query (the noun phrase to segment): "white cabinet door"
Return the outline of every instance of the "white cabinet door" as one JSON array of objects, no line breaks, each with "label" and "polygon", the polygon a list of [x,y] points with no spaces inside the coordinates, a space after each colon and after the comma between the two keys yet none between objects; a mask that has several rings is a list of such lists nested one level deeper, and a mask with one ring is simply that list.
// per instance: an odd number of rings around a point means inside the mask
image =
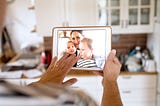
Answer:
[{"label": "white cabinet door", "polygon": [[144,88],[154,89],[156,86],[157,80],[157,76],[155,75],[121,75],[120,77],[119,75],[118,81],[119,89],[123,89],[121,90],[128,89],[135,89],[133,88],[138,89],[146,89]]},{"label": "white cabinet door", "polygon": [[146,103],[142,102],[131,102],[127,103],[127,102],[122,105],[124,106],[160,106],[155,104],[156,103],[150,102],[144,102]]},{"label": "white cabinet door", "polygon": [[124,106],[155,106],[156,104],[156,97],[157,87],[156,89],[157,85],[157,75],[120,75],[118,79],[118,84],[120,92],[120,93]]},{"label": "white cabinet door", "polygon": [[126,30],[130,32],[141,33],[152,33],[153,31],[154,15],[154,0],[127,0],[128,5],[128,9],[126,10],[129,10],[125,13],[127,13],[127,19],[125,21],[125,26]]},{"label": "white cabinet door", "polygon": [[66,0],[67,6],[66,10],[67,10],[66,14],[67,16],[67,20],[69,24],[69,26],[86,25],[96,25],[96,0]]},{"label": "white cabinet door", "polygon": [[35,5],[35,9],[37,25],[37,30],[39,35],[44,36],[51,36],[52,32],[52,28],[58,26],[68,26],[91,25],[96,25],[96,0],[36,0]]},{"label": "white cabinet door", "polygon": [[97,21],[99,25],[107,25],[112,26],[113,30],[113,32],[114,34],[116,30],[121,29],[123,23],[122,22],[122,18],[125,16],[122,16],[122,4],[120,0],[98,0],[97,7],[98,7],[97,10],[98,14],[97,14],[98,16]]},{"label": "white cabinet door", "polygon": [[78,90],[82,90],[83,91],[87,94],[92,98],[100,105],[102,96],[102,89],[103,91],[102,87],[102,83],[101,82],[102,78],[99,76],[75,76],[77,77],[73,76],[68,76],[66,79],[66,80],[70,78],[73,78],[74,77],[78,79],[78,81],[73,85],[71,86],[74,88]]},{"label": "white cabinet door", "polygon": [[156,89],[138,89],[132,88],[134,89],[130,89],[120,90],[120,92],[122,99],[123,103],[130,102],[144,102],[142,103],[149,102],[154,102],[155,104],[156,98]]},{"label": "white cabinet door", "polygon": [[157,96],[157,106],[160,106],[160,93],[158,93]]},{"label": "white cabinet door", "polygon": [[52,32],[52,28],[55,26],[62,26],[63,22],[65,21],[64,10],[65,10],[64,8],[64,4],[63,0],[36,0],[35,3],[35,11],[36,17],[37,31],[39,35],[44,36],[51,36]]},{"label": "white cabinet door", "polygon": [[154,0],[98,0],[98,12],[99,16],[98,21],[100,25],[110,25],[112,26],[113,34],[117,34],[134,33],[149,33],[153,32],[154,14]]}]

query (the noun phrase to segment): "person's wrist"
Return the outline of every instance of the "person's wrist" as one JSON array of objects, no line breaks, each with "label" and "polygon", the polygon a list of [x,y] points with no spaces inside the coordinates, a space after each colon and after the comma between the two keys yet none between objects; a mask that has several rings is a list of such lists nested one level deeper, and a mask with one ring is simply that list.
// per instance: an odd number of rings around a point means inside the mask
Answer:
[{"label": "person's wrist", "polygon": [[117,79],[103,79],[103,83],[102,81],[103,87],[109,86],[113,84],[117,83]]}]

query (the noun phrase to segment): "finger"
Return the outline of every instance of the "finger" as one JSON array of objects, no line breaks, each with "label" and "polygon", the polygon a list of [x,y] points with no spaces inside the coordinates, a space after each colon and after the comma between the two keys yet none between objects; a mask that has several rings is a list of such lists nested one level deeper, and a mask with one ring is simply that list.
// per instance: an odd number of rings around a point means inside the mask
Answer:
[{"label": "finger", "polygon": [[114,59],[114,63],[120,66],[121,66],[121,64],[118,58],[116,56]]},{"label": "finger", "polygon": [[48,74],[46,73],[50,73],[53,69],[54,71],[54,66],[57,60],[57,57],[54,57],[51,62],[51,63],[45,72],[42,77],[44,78],[48,77]]},{"label": "finger", "polygon": [[65,53],[58,61],[56,64],[57,65],[61,65],[66,59],[69,55],[68,53]]},{"label": "finger", "polygon": [[63,76],[66,76],[72,67],[76,62],[77,61],[79,60],[77,59],[76,55],[72,55],[68,56],[67,54],[68,57],[62,58],[65,60],[60,60],[64,62],[58,62],[60,63],[55,65],[57,65],[56,69],[58,73],[57,74],[59,73],[60,74],[62,75],[63,72]]},{"label": "finger", "polygon": [[70,86],[77,82],[77,79],[76,78],[72,78],[64,82],[63,83],[64,86]]},{"label": "finger", "polygon": [[114,48],[109,54],[107,59],[109,60],[113,60],[116,54],[116,50]]},{"label": "finger", "polygon": [[63,67],[62,71],[65,71],[66,75],[68,73],[73,66],[77,61],[78,61],[79,57],[80,56],[72,55],[68,57],[66,61],[66,63],[64,63],[64,67]]},{"label": "finger", "polygon": [[51,62],[52,65],[56,63],[57,59],[57,56],[53,57],[53,58]]},{"label": "finger", "polygon": [[104,71],[108,66],[106,65],[109,65],[109,62],[114,60],[116,54],[116,50],[114,48],[109,54],[105,62]]},{"label": "finger", "polygon": [[115,56],[116,54],[116,50],[114,49],[112,49],[111,54],[112,52]]},{"label": "finger", "polygon": [[57,59],[56,55],[52,60],[47,70],[53,70],[51,69],[55,66]]},{"label": "finger", "polygon": [[75,54],[73,54],[67,58],[67,59],[68,62],[66,62],[72,66],[78,61],[79,57],[80,56],[76,56]]},{"label": "finger", "polygon": [[65,71],[62,69],[65,65],[66,61],[66,58],[70,55],[67,53],[65,53],[56,63],[54,66],[55,70],[60,71]]}]

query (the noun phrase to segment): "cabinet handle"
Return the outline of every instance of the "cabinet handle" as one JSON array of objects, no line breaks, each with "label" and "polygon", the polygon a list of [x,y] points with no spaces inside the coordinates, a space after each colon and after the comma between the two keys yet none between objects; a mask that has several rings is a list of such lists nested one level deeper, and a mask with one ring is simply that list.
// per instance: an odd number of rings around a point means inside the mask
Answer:
[{"label": "cabinet handle", "polygon": [[128,20],[125,20],[125,28],[129,27],[128,26],[128,22],[129,24]]},{"label": "cabinet handle", "polygon": [[79,88],[79,86],[73,86],[70,88]]},{"label": "cabinet handle", "polygon": [[69,22],[67,21],[65,21],[61,24],[65,27],[68,27],[69,26]]},{"label": "cabinet handle", "polygon": [[121,78],[126,79],[131,79],[133,77],[129,76],[124,76]]},{"label": "cabinet handle", "polygon": [[122,91],[122,93],[130,94],[132,92],[129,90],[127,91]]},{"label": "cabinet handle", "polygon": [[125,27],[124,26],[124,20],[121,20],[121,28]]}]

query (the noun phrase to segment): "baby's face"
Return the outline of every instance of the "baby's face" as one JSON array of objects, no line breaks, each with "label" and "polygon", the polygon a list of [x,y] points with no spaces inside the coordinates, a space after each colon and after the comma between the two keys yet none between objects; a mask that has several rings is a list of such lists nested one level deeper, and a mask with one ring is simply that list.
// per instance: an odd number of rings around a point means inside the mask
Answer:
[{"label": "baby's face", "polygon": [[67,44],[67,53],[72,54],[74,54],[76,51],[76,47],[75,49],[74,43],[70,42],[68,43]]},{"label": "baby's face", "polygon": [[80,54],[81,58],[86,59],[92,59],[92,54],[93,56],[92,52],[92,49],[89,48],[86,42],[81,42],[80,45]]}]

